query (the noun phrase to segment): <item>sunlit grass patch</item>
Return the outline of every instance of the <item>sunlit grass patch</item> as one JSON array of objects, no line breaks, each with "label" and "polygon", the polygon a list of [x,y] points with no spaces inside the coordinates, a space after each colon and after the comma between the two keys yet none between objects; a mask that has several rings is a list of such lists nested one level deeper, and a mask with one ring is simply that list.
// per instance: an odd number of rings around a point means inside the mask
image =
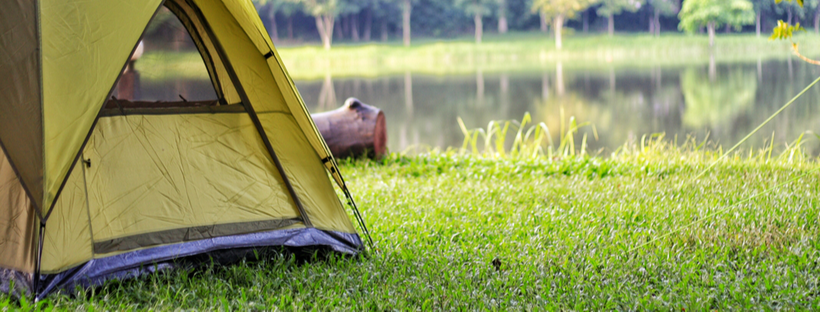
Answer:
[{"label": "sunlit grass patch", "polygon": [[[121,310],[125,309],[274,310],[737,310],[763,309],[820,310],[820,174],[805,174],[818,166],[816,158],[799,149],[806,136],[781,149],[772,144],[732,154],[705,174],[699,174],[722,154],[722,149],[703,138],[674,139],[651,134],[606,156],[583,151],[583,132],[592,130],[568,121],[562,129],[550,129],[551,141],[540,124],[495,122],[482,131],[492,139],[482,138],[464,150],[434,151],[412,156],[393,154],[379,161],[344,160],[341,167],[379,249],[355,260],[335,257],[301,263],[288,256],[269,254],[261,261],[162,273],[77,292],[77,296],[55,295],[41,305],[66,309]],[[16,308],[23,304],[0,295],[0,306]],[[733,208],[713,217],[706,217],[727,206]],[[771,192],[766,190],[796,178]],[[500,145],[493,136],[505,136]],[[676,230],[673,235],[654,240]],[[510,149],[515,144],[519,155]]]}]

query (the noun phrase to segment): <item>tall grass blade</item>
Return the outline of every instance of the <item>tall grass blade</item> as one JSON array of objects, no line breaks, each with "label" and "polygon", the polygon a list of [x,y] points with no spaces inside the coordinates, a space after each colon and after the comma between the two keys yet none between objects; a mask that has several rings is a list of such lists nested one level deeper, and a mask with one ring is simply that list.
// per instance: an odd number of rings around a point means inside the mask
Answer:
[{"label": "tall grass blade", "polygon": [[722,154],[722,156],[717,159],[694,179],[698,179],[714,167],[717,163],[725,158],[732,152],[738,148],[741,145],[747,141],[750,137],[756,133],[783,111],[787,108],[805,93],[820,81],[820,76],[810,84],[798,94],[768,118],[729,150]]}]

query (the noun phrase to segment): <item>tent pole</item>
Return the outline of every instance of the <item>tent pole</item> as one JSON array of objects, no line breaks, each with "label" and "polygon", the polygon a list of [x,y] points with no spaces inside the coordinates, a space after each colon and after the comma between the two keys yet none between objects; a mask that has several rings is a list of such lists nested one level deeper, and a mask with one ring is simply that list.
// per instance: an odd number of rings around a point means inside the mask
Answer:
[{"label": "tent pole", "polygon": [[39,221],[39,226],[38,247],[36,260],[35,270],[33,278],[33,287],[32,292],[34,296],[34,300],[35,302],[39,301],[40,289],[40,284],[42,256],[44,237],[45,221]]},{"label": "tent pole", "polygon": [[364,220],[349,190],[343,177],[339,171],[335,163],[334,162],[333,166],[342,181],[343,187],[343,191],[345,195],[348,200],[348,204],[352,209],[362,229],[363,233],[367,238],[371,250],[375,250],[375,246],[371,236]]}]

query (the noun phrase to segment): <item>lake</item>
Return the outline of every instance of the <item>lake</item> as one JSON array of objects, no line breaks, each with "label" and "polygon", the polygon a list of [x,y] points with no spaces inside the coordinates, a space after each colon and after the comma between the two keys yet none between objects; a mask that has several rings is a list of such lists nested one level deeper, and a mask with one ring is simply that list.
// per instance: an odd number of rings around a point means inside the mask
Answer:
[{"label": "lake", "polygon": [[[606,155],[627,143],[638,142],[644,134],[665,133],[667,138],[681,142],[690,135],[702,140],[706,138],[725,147],[735,144],[820,75],[820,68],[795,59],[786,58],[745,63],[711,63],[707,61],[690,65],[633,68],[627,67],[591,68],[558,64],[542,70],[477,72],[466,75],[428,75],[409,72],[397,75],[334,78],[330,76],[314,80],[295,80],[296,85],[312,113],[336,109],[350,96],[384,110],[387,120],[389,149],[396,152],[413,152],[436,148],[443,149],[460,147],[464,138],[456,120],[461,117],[468,128],[486,127],[491,120],[521,120],[525,113],[530,113],[536,122],[544,122],[550,130],[554,140],[558,140],[561,123],[573,118],[591,124],[585,128],[590,152]],[[815,87],[753,137],[748,146],[759,148],[767,145],[773,135],[777,146],[783,147],[807,131],[820,132],[820,87]],[[187,72],[176,77],[174,68],[159,67],[141,74],[139,100],[179,100],[179,94],[190,100],[215,98],[204,66],[200,75]],[[820,141],[811,133],[805,138],[810,151],[815,154],[820,150]]]},{"label": "lake", "polygon": [[[393,151],[402,152],[415,147],[444,149],[461,146],[464,138],[456,119],[461,117],[468,128],[486,127],[491,120],[521,120],[525,113],[530,113],[536,122],[545,122],[556,141],[562,121],[567,122],[572,115],[580,122],[588,122],[595,127],[598,139],[594,139],[591,126],[587,127],[590,151],[608,154],[628,142],[636,142],[644,134],[665,133],[667,138],[682,140],[689,136],[710,140],[726,147],[735,144],[820,75],[820,68],[795,60],[784,59],[742,63],[632,69],[628,68],[570,69],[556,64],[556,69],[542,72],[477,72],[473,75],[433,76],[409,73],[375,78],[331,78],[309,81],[295,81],[298,88],[312,113],[334,109],[350,96],[384,110],[387,119],[389,148]],[[750,146],[761,147],[773,137],[781,145],[793,141],[806,131],[820,132],[820,87],[815,87],[775,119],[751,140]],[[818,139],[809,134],[809,146],[814,153],[818,146]]]}]

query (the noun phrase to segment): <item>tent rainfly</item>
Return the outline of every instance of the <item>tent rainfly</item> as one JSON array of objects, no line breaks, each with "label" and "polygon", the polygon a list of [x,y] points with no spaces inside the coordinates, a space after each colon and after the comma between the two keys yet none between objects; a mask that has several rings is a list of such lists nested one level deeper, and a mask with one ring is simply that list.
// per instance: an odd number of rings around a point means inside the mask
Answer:
[{"label": "tent rainfly", "polygon": [[[7,0],[0,7],[0,123],[0,291],[42,297],[59,290],[97,285],[109,279],[140,275],[158,268],[173,267],[176,259],[274,246],[326,248],[344,254],[358,254],[364,246],[334,189],[332,179],[351,200],[335,162],[280,59],[250,0]],[[119,99],[112,96],[129,59],[145,34],[149,21],[161,10],[170,11],[182,24],[202,57],[216,95],[213,101],[148,102]]]}]

